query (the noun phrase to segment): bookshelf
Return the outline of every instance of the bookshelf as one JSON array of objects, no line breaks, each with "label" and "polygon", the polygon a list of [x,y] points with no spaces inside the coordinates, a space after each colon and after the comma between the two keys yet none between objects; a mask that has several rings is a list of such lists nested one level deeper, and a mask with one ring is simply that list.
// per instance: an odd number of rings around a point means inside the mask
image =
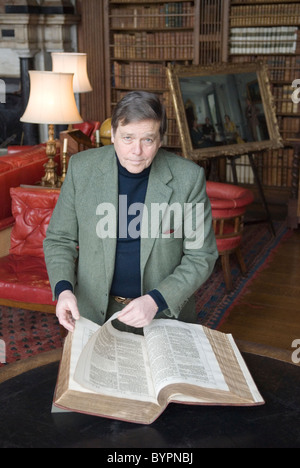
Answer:
[{"label": "bookshelf", "polygon": [[109,64],[111,89],[110,100],[110,106],[111,112],[118,101],[130,90],[143,90],[153,92],[160,96],[167,109],[168,127],[164,142],[164,146],[180,152],[180,143],[175,114],[168,88],[166,73],[166,67],[168,62],[194,63],[197,59],[194,55],[195,49],[195,13],[198,1],[179,1],[167,2],[154,0],[146,1],[137,0],[133,1],[124,0],[118,1],[108,0],[107,6],[109,30],[107,38],[109,46]]},{"label": "bookshelf", "polygon": [[[300,122],[300,104],[292,103],[292,81],[296,78],[300,78],[300,0],[178,0],[171,2],[159,0],[104,0],[104,34],[106,47],[105,68],[105,80],[107,92],[105,102],[107,113],[111,113],[117,101],[127,92],[134,89],[151,91],[159,94],[167,107],[168,129],[164,146],[181,154],[178,129],[172,100],[169,92],[165,71],[168,63],[207,65],[223,62],[250,62],[260,60],[267,64],[280,132],[284,145],[281,149],[264,151],[255,157],[258,171],[268,202],[284,204],[288,201],[292,189],[292,197],[298,191],[297,172],[299,153],[295,156],[295,141],[299,140]],[[235,161],[242,182],[254,188],[253,175],[246,156]],[[227,181],[231,181],[231,171],[223,167],[222,173]]]},{"label": "bookshelf", "polygon": [[228,16],[229,8],[229,0],[178,0],[171,2],[155,0],[137,0],[133,1],[125,0],[116,1],[106,0],[107,22],[108,26],[106,33],[108,48],[108,73],[107,80],[111,84],[110,105],[111,113],[115,105],[124,94],[131,90],[145,90],[159,94],[167,109],[168,125],[164,146],[181,154],[181,146],[174,108],[167,81],[166,70],[168,63],[176,63],[191,64],[208,63],[227,60],[227,44],[228,22],[223,23],[224,14]]},{"label": "bookshelf", "polygon": [[[253,61],[259,59],[267,64],[280,132],[283,142],[283,148],[275,150],[264,151],[258,164],[262,183],[268,195],[274,202],[287,200],[291,194],[295,197],[295,178],[299,177],[295,170],[295,148],[294,141],[300,138],[300,104],[292,102],[292,94],[294,90],[292,83],[294,79],[300,77],[300,1],[290,0],[283,1],[277,0],[231,0],[229,27],[229,61],[238,62]],[[247,173],[244,167],[243,172]]]}]

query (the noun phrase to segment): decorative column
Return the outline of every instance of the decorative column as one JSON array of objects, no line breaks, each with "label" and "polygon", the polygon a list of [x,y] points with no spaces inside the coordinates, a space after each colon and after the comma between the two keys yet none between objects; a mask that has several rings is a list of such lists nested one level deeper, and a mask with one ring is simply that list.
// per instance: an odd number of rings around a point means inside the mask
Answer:
[{"label": "decorative column", "polygon": [[[27,104],[29,93],[29,84],[28,69],[34,68],[34,58],[39,49],[38,32],[37,28],[39,19],[38,10],[39,6],[35,0],[16,0],[13,5],[9,5],[5,4],[4,9],[4,13],[0,15],[0,47],[7,48],[14,50],[19,57],[20,67],[20,77],[21,83],[22,99],[19,111],[21,116],[24,111]],[[31,124],[23,124],[23,144],[37,144],[39,140],[38,126]]]},{"label": "decorative column", "polygon": [[[51,68],[50,56],[51,52],[72,52],[77,50],[77,32],[75,28],[80,23],[81,19],[80,15],[75,14],[73,4],[68,0],[41,0],[41,13],[43,13],[43,49],[47,57],[49,57],[49,65]],[[60,132],[65,130],[67,126],[59,125],[55,125],[55,138],[59,138]]]},{"label": "decorative column", "polygon": [[[30,87],[28,70],[35,70],[34,61],[34,54],[30,53],[27,55],[21,52],[19,55],[20,65],[21,88],[22,92],[22,108],[21,115],[23,115],[27,105],[29,97],[30,91]],[[35,145],[39,143],[39,126],[36,124],[22,122],[23,132],[23,145]]]}]

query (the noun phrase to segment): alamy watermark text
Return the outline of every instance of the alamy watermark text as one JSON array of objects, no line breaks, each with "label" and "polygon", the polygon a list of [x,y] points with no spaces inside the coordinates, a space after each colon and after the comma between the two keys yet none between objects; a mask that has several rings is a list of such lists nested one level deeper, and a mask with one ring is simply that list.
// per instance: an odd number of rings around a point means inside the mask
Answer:
[{"label": "alamy watermark text", "polygon": [[0,103],[6,103],[6,85],[4,80],[0,79]]},{"label": "alamy watermark text", "polygon": [[118,232],[119,238],[129,238],[133,239],[142,238],[183,238],[186,242],[186,248],[191,249],[198,249],[202,247],[204,242],[204,203],[198,203],[194,204],[190,203],[174,203],[170,205],[166,203],[152,203],[149,210],[144,203],[134,203],[127,205],[127,195],[119,195],[119,216],[117,216],[117,209],[112,203],[102,203],[97,206],[96,213],[100,218],[96,227],[96,233],[99,238],[116,238]]},{"label": "alamy watermark text", "polygon": [[296,88],[292,93],[292,94],[291,98],[294,104],[298,104],[300,101],[300,79],[295,79],[292,83],[292,87],[295,88]]},{"label": "alamy watermark text", "polygon": [[6,362],[6,346],[4,340],[0,339],[0,363],[5,364]]}]

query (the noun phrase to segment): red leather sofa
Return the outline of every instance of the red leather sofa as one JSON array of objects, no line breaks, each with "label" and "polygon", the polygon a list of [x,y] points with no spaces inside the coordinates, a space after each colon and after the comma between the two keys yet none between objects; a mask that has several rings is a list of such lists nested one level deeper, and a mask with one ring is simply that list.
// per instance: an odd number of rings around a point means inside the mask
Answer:
[{"label": "red leather sofa", "polygon": [[[21,184],[32,185],[36,184],[45,175],[44,165],[48,160],[46,153],[46,144],[41,144],[33,146],[9,146],[7,155],[0,157],[0,228],[3,223],[7,223],[7,218],[12,218],[11,205],[10,188],[20,186]],[[59,165],[60,162],[60,147],[58,142],[57,145],[57,152],[55,160]]]},{"label": "red leather sofa", "polygon": [[14,307],[18,307],[47,312],[55,312],[55,303],[52,299],[52,295],[45,263],[43,249],[43,242],[52,213],[60,193],[58,189],[30,188],[17,187],[10,189],[12,204],[12,214],[15,220],[10,237],[10,244],[8,252],[0,258],[0,304]]}]

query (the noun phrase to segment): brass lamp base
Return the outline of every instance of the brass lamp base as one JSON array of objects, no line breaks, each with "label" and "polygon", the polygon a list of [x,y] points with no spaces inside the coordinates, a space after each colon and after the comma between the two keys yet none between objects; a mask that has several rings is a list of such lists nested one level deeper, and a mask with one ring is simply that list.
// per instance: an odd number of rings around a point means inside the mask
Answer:
[{"label": "brass lamp base", "polygon": [[45,174],[41,181],[41,186],[53,187],[53,188],[57,186],[58,178],[56,168],[57,170],[57,164],[54,160],[56,153],[56,142],[54,138],[54,125],[49,123],[49,127],[48,134],[49,138],[46,147],[46,153],[48,157],[48,162],[44,166],[45,170]]}]

